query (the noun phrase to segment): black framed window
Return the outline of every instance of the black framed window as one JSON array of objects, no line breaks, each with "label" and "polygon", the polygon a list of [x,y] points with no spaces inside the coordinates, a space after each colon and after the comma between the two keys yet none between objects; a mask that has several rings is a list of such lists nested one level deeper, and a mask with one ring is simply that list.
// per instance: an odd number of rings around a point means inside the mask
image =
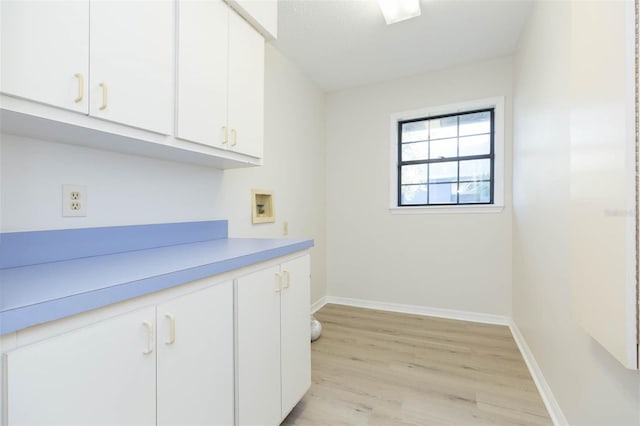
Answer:
[{"label": "black framed window", "polygon": [[401,121],[398,122],[398,206],[469,205],[494,204],[494,150],[495,128],[494,124],[495,108],[484,109]]}]

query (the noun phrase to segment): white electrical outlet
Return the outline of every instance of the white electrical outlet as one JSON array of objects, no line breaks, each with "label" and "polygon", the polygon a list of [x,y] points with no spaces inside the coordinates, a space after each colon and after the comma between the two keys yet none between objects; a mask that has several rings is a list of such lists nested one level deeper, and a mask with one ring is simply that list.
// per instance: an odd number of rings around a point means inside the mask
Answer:
[{"label": "white electrical outlet", "polygon": [[64,184],[62,186],[62,217],[83,217],[87,216],[88,199],[87,194],[87,190],[85,186]]}]

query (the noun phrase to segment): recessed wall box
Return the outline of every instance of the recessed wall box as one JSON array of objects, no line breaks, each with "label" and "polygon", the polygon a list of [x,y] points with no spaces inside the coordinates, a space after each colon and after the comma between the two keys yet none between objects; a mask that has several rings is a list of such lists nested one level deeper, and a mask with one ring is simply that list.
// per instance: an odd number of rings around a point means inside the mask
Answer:
[{"label": "recessed wall box", "polygon": [[274,203],[273,191],[259,190],[253,189],[251,198],[252,208],[252,224],[263,223],[270,223],[275,222]]}]

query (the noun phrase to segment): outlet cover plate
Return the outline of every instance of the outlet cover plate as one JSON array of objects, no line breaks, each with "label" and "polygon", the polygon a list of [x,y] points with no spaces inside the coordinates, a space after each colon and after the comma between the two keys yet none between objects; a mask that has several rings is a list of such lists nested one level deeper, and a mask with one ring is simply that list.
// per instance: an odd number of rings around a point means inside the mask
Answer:
[{"label": "outlet cover plate", "polygon": [[67,184],[62,184],[62,217],[86,217],[88,204],[87,190],[86,186]]}]

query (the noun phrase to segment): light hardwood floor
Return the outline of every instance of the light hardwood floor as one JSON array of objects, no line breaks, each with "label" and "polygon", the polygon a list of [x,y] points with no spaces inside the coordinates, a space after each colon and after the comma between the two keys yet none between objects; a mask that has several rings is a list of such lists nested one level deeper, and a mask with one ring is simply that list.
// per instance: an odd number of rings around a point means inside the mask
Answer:
[{"label": "light hardwood floor", "polygon": [[322,337],[312,344],[312,386],[304,398],[284,421],[283,425],[497,425],[548,425],[552,423],[508,327],[356,308],[338,305],[327,305],[315,314],[324,327]]}]

